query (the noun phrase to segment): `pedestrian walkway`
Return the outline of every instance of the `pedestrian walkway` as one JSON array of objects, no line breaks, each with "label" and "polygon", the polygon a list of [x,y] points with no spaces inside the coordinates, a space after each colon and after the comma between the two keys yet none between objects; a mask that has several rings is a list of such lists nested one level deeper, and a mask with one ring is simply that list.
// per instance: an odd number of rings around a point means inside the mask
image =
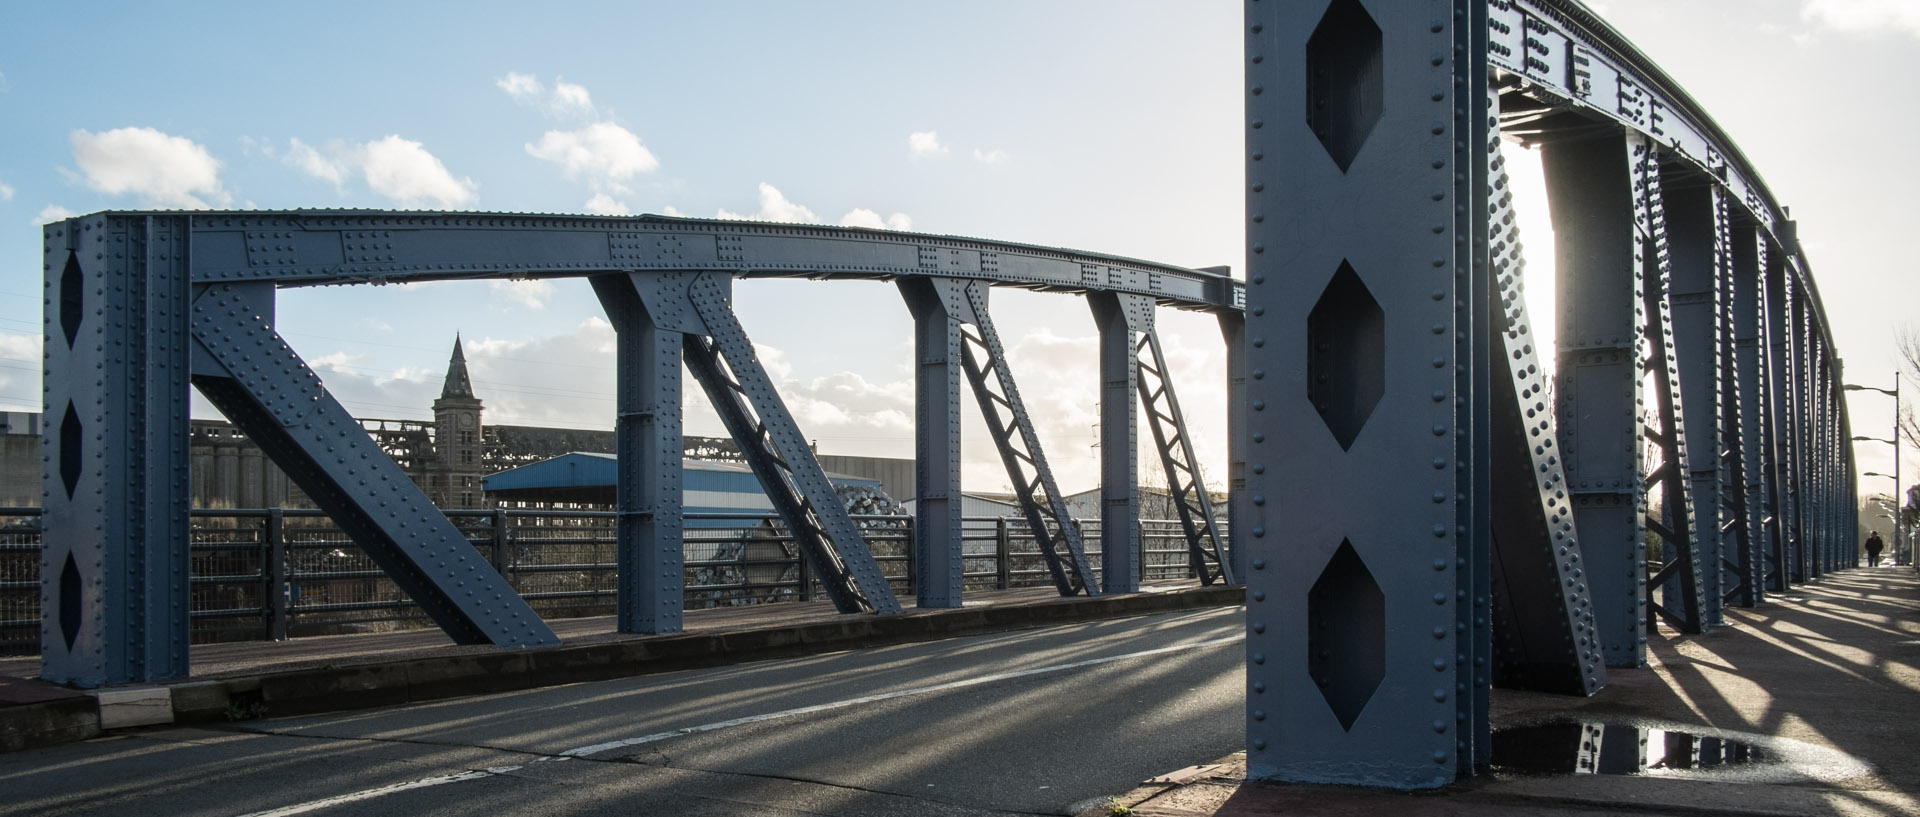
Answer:
[{"label": "pedestrian walkway", "polygon": [[[1495,690],[1493,704],[1496,750],[1522,727],[1563,720],[1662,730],[1744,742],[1766,751],[1792,755],[1796,763],[1731,763],[1703,771],[1654,770],[1631,776],[1600,774],[1524,775],[1498,771],[1438,792],[1399,794],[1243,781],[1242,757],[1176,773],[1120,796],[1116,803],[1143,817],[1294,815],[1305,817],[1390,814],[1396,817],[1658,814],[1884,817],[1920,815],[1920,609],[1920,581],[1909,568],[1884,567],[1841,572],[1777,595],[1753,609],[1729,608],[1727,625],[1703,636],[1666,635],[1650,641],[1648,668],[1610,670],[1608,688],[1586,699]],[[1652,757],[1672,747],[1657,732],[1645,750]],[[1703,757],[1726,743],[1693,742]],[[1567,766],[1572,768],[1577,747],[1568,745]],[[1087,814],[1109,814],[1104,806]]]},{"label": "pedestrian walkway", "polygon": [[1050,587],[973,592],[961,609],[908,609],[899,615],[842,614],[824,600],[686,611],[684,634],[646,635],[616,632],[612,616],[549,621],[563,644],[553,647],[506,651],[487,645],[458,646],[437,629],[302,638],[279,642],[239,642],[192,647],[189,678],[149,685],[80,692],[38,680],[38,656],[0,658],[0,752],[88,738],[106,729],[169,723],[205,722],[363,708],[723,664],[1202,607],[1240,604],[1243,589],[1221,585],[1200,588],[1191,582],[1150,586],[1135,594],[1063,597]]}]

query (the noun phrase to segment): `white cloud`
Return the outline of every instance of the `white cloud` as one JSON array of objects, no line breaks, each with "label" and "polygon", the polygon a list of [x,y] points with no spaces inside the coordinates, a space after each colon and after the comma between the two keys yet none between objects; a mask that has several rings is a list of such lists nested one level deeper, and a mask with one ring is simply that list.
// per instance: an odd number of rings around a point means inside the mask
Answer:
[{"label": "white cloud", "polygon": [[328,182],[340,189],[351,176],[359,175],[373,192],[385,196],[403,208],[434,206],[440,209],[454,209],[472,204],[477,198],[477,185],[468,177],[455,178],[421,143],[390,135],[378,140],[355,144],[335,140],[327,143],[324,153],[297,138],[292,139],[282,161],[305,174]]},{"label": "white cloud", "polygon": [[391,135],[360,147],[359,158],[366,182],[375,192],[388,197],[403,207],[416,207],[430,202],[445,210],[472,204],[477,198],[477,185],[469,178],[455,178],[436,157],[424,149],[421,143],[404,139],[397,135]]},{"label": "white cloud", "polygon": [[496,86],[516,100],[526,100],[535,99],[543,93],[543,87],[537,78],[531,75],[514,72],[510,72],[505,76],[496,80]]},{"label": "white cloud", "polygon": [[624,216],[632,215],[632,211],[624,202],[620,201],[605,193],[600,193],[591,197],[584,206],[586,212],[601,215]]},{"label": "white cloud", "polygon": [[1920,36],[1920,4],[1911,0],[1805,0],[1801,19],[1848,33],[1872,33],[1890,28],[1901,29],[1908,35]]},{"label": "white cloud", "polygon": [[546,302],[555,293],[555,287],[552,282],[542,279],[525,279],[521,280],[501,279],[489,280],[489,290],[498,298],[531,309],[539,310],[545,308]]},{"label": "white cloud", "polygon": [[685,213],[670,205],[662,207],[661,214],[670,217],[687,217]]},{"label": "white cloud", "polygon": [[911,155],[915,157],[928,156],[939,156],[948,154],[948,147],[939,143],[937,133],[933,131],[911,133],[908,139]]},{"label": "white cloud", "polygon": [[660,166],[658,160],[632,132],[616,124],[602,121],[574,131],[547,131],[537,144],[525,144],[528,155],[560,165],[565,176],[570,179],[584,178],[595,192],[622,195],[630,192],[626,183],[639,174],[652,172]]},{"label": "white cloud", "polygon": [[15,189],[4,183],[0,183],[0,201],[9,201],[15,196]]},{"label": "white cloud", "polygon": [[324,156],[317,150],[297,138],[293,138],[283,160],[288,164],[311,176],[331,182],[337,187],[343,184],[350,169],[343,161],[335,161]]},{"label": "white cloud", "polygon": [[69,134],[73,155],[90,188],[112,195],[134,194],[147,206],[198,209],[229,204],[231,197],[218,180],[220,165],[202,146],[186,138],[168,135],[152,128],[128,127],[97,133],[77,129]]},{"label": "white cloud", "polygon": [[62,206],[55,204],[49,204],[36,215],[33,222],[36,226],[73,217],[78,214]]},{"label": "white cloud", "polygon": [[856,208],[843,216],[839,222],[841,226],[862,227],[874,229],[886,229],[900,231],[907,231],[912,229],[911,217],[903,213],[895,213],[884,219],[875,211],[867,208]]},{"label": "white cloud", "polygon": [[1010,159],[1010,154],[1005,149],[994,149],[989,152],[975,147],[973,155],[976,161],[985,164],[996,164]]},{"label": "white cloud", "polygon": [[497,79],[495,85],[519,103],[540,109],[543,113],[553,117],[592,117],[596,111],[589,92],[585,87],[556,78],[551,94],[547,92],[545,85],[534,75],[510,72],[505,76]]},{"label": "white cloud", "polygon": [[556,113],[566,113],[591,114],[595,111],[589,92],[582,86],[557,80],[550,105]]},{"label": "white cloud", "polygon": [[818,223],[819,220],[809,208],[790,201],[776,188],[762,181],[759,185],[759,210],[752,214],[739,214],[720,208],[716,218],[732,220],[750,220],[775,222]]}]

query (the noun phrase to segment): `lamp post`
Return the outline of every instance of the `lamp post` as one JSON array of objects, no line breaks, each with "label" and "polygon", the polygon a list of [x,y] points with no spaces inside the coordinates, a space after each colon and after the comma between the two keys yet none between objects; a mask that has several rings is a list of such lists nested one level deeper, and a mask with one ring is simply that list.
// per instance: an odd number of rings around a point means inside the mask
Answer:
[{"label": "lamp post", "polygon": [[1904,526],[1898,517],[1900,513],[1898,506],[1901,502],[1900,463],[1900,374],[1895,371],[1895,387],[1891,390],[1855,385],[1843,385],[1843,391],[1874,391],[1891,396],[1894,401],[1893,433],[1891,439],[1856,436],[1851,439],[1888,443],[1894,447],[1894,472],[1890,475],[1880,475],[1891,477],[1895,483],[1894,495],[1896,506],[1894,524],[1894,534],[1893,551],[1897,560],[1902,551],[1904,539],[1903,530]]}]

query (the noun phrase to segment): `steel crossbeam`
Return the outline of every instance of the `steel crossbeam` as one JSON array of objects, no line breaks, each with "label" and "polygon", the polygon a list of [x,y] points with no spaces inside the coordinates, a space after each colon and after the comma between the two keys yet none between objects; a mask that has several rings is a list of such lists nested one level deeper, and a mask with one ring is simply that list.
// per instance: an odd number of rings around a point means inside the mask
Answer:
[{"label": "steel crossbeam", "polygon": [[1653,380],[1658,428],[1647,428],[1647,436],[1657,444],[1661,457],[1659,465],[1648,472],[1649,488],[1659,485],[1662,519],[1647,518],[1647,527],[1663,539],[1662,568],[1648,580],[1647,629],[1653,635],[1661,617],[1685,633],[1701,633],[1705,627],[1699,527],[1686,423],[1690,416],[1685,412],[1672,303],[1673,268],[1669,245],[1659,156],[1652,147],[1642,142],[1634,146],[1637,202],[1636,222],[1646,249],[1641,253],[1648,266],[1644,280],[1645,331],[1649,339],[1646,366]]},{"label": "steel crossbeam", "polygon": [[1190,565],[1203,584],[1208,586],[1217,580],[1232,584],[1236,581],[1217,523],[1213,504],[1201,475],[1199,463],[1169,375],[1169,367],[1156,330],[1150,329],[1141,335],[1133,356],[1141,379],[1146,381],[1138,390],[1168,484],[1168,490],[1180,520],[1188,547]]},{"label": "steel crossbeam", "polygon": [[966,286],[965,293],[974,320],[970,328],[962,328],[962,357],[964,368],[1029,528],[1058,591],[1065,597],[1083,592],[1091,596],[1101,593],[1088,562],[1077,523],[1071,516],[1049,468],[1031,420],[1022,401],[988,310],[987,287],[976,282]]}]

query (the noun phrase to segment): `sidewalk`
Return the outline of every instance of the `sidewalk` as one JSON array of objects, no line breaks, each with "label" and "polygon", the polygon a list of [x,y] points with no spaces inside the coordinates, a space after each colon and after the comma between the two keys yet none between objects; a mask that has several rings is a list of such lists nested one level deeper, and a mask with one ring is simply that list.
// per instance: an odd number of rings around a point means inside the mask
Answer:
[{"label": "sidewalk", "polygon": [[[1563,719],[1659,728],[1738,740],[1794,757],[1797,763],[1731,766],[1699,774],[1529,776],[1497,771],[1437,792],[1402,794],[1245,781],[1240,757],[1170,775],[1171,782],[1145,784],[1117,800],[1141,817],[1394,815],[1398,817],[1661,814],[1734,815],[1834,815],[1886,817],[1920,814],[1920,609],[1920,580],[1906,567],[1849,570],[1775,596],[1754,609],[1729,608],[1727,625],[1703,636],[1668,635],[1651,641],[1646,669],[1609,669],[1610,684],[1589,699],[1495,690],[1492,716],[1498,752],[1503,730]],[[1104,805],[1086,814],[1109,815]]]},{"label": "sidewalk", "polygon": [[301,638],[282,642],[239,642],[192,647],[189,679],[81,692],[39,680],[38,656],[0,658],[0,752],[86,739],[108,729],[170,723],[210,722],[373,707],[915,641],[1242,603],[1243,588],[1186,583],[1145,587],[1139,594],[1062,598],[1051,588],[973,592],[962,609],[908,609],[900,615],[841,614],[824,600],[686,611],[684,634],[642,635],[617,633],[612,616],[549,621],[563,643],[559,646],[509,651],[486,645],[456,646],[438,629]]}]

